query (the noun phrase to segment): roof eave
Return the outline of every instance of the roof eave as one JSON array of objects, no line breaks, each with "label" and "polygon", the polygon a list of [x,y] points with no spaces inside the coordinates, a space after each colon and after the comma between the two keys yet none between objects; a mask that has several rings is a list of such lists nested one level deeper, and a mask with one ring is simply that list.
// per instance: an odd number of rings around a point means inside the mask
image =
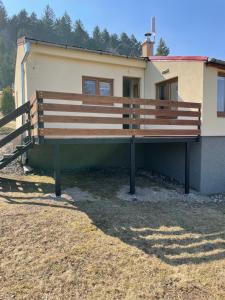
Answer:
[{"label": "roof eave", "polygon": [[150,55],[149,60],[154,62],[155,61],[191,61],[206,62],[208,58],[207,56],[151,56]]},{"label": "roof eave", "polygon": [[116,54],[114,53],[101,50],[91,50],[89,49],[76,46],[71,46],[69,45],[56,43],[47,41],[39,40],[27,37],[24,36],[24,37],[18,39],[17,42],[18,45],[21,44],[25,43],[27,41],[33,44],[39,45],[50,46],[66,49],[81,51],[85,52],[92,53],[100,55],[108,55],[110,56],[124,58],[138,60],[142,60],[140,61],[146,60],[146,58],[135,56],[131,56]]},{"label": "roof eave", "polygon": [[225,61],[214,58],[208,58],[207,63],[205,63],[209,66],[215,67],[221,69],[225,69]]}]

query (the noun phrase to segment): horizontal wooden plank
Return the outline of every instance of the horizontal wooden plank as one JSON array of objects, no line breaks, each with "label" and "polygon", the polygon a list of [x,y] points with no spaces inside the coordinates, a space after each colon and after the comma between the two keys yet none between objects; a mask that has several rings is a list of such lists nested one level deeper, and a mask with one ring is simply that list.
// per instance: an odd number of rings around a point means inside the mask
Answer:
[{"label": "horizontal wooden plank", "polygon": [[62,128],[40,128],[39,131],[39,135],[44,136],[132,136],[133,133],[134,135],[134,130],[130,129],[80,129]]},{"label": "horizontal wooden plank", "polygon": [[164,106],[190,108],[194,108],[198,109],[201,108],[201,103],[181,101],[158,100],[153,99],[135,98],[122,97],[108,96],[94,96],[76,93],[66,93],[58,92],[42,91],[38,91],[36,95],[40,98],[48,99],[63,100],[82,101],[86,103],[93,104],[116,104],[114,103],[123,104],[136,104],[143,105]]},{"label": "horizontal wooden plank", "polygon": [[135,136],[196,136],[200,135],[200,130],[182,129],[136,129],[135,132]]},{"label": "horizontal wooden plank", "polygon": [[83,129],[51,128],[40,128],[39,131],[39,135],[42,136],[57,136],[61,137],[70,136],[133,136],[131,135],[138,136],[197,136],[200,134],[200,130],[179,130],[173,129],[169,130],[153,129]]},{"label": "horizontal wooden plank", "polygon": [[83,104],[101,105],[112,106],[115,104],[108,101],[106,100],[108,99],[103,100],[105,99],[91,99],[91,101],[83,101],[82,100]]},{"label": "horizontal wooden plank", "polygon": [[78,116],[64,116],[48,115],[44,115],[39,117],[39,122],[58,123],[72,123],[93,124],[124,124],[145,125],[174,125],[193,126],[197,126],[201,124],[202,123],[198,120],[188,120],[168,119],[164,119],[156,118],[158,119],[136,118],[138,119],[131,118],[100,117]]},{"label": "horizontal wooden plank", "polygon": [[45,103],[43,104],[39,104],[39,109],[45,111],[49,111],[72,112],[79,112],[92,113],[115,114],[120,114],[139,115],[143,115],[164,116],[164,117],[171,116],[177,117],[179,116],[200,117],[200,112],[198,111],[181,111],[177,110],[173,111],[174,110],[158,109],[133,108],[113,107],[94,106],[83,105],[79,105],[57,104],[49,104]]},{"label": "horizontal wooden plank", "polygon": [[0,147],[2,147],[13,140],[14,139],[25,132],[26,131],[31,129],[31,125],[30,122],[28,122],[24,124],[23,125],[7,135],[8,136],[4,136],[0,141]]},{"label": "horizontal wooden plank", "polygon": [[30,106],[29,102],[27,102],[25,103],[2,118],[0,120],[0,127],[4,126],[5,125],[11,121],[24,114],[24,113],[28,113],[30,108]]}]

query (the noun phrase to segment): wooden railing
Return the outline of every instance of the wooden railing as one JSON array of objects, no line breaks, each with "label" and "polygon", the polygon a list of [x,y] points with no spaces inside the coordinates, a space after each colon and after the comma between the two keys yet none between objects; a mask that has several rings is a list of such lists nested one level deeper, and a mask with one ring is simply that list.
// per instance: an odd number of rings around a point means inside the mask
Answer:
[{"label": "wooden railing", "polygon": [[[201,104],[194,102],[173,101],[144,99],[135,98],[117,97],[92,96],[81,94],[41,91],[37,91],[30,101],[31,105],[31,121],[34,128],[32,135],[47,138],[52,137],[63,138],[67,137],[106,136],[199,136],[201,123]],[[122,127],[129,127],[125,129]]]},{"label": "wooden railing", "polygon": [[10,122],[16,119],[16,118],[24,116],[24,124],[14,130],[7,135],[3,137],[2,138],[0,141],[0,147],[2,147],[6,145],[6,144],[10,142],[14,139],[23,134],[24,134],[26,131],[29,137],[31,135],[31,131],[30,112],[30,106],[28,102],[27,102],[0,119],[0,127],[2,127],[6,125]]}]

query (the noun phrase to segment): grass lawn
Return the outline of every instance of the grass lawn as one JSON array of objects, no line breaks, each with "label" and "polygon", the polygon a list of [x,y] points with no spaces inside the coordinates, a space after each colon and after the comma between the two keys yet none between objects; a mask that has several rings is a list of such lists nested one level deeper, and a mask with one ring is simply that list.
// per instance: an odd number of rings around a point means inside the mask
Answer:
[{"label": "grass lawn", "polygon": [[52,178],[41,176],[12,177],[8,180],[1,175],[0,212],[0,299],[149,299],[225,299],[225,203],[216,204],[185,200],[181,193],[175,192],[171,186],[164,187],[164,192],[168,190],[168,199],[161,201],[159,196],[162,191],[160,185],[143,176],[137,176],[137,186],[150,188],[159,201],[127,201],[118,198],[117,192],[121,186],[129,182],[127,175],[96,173],[63,177],[63,187],[78,186],[71,198],[70,188],[62,200],[53,200],[48,194],[54,190]]},{"label": "grass lawn", "polygon": [[[5,135],[11,133],[14,129],[15,131],[16,126],[16,122],[15,121],[11,121],[11,122],[4,126],[0,128],[0,135]],[[1,112],[0,111],[0,120],[3,116]]]}]

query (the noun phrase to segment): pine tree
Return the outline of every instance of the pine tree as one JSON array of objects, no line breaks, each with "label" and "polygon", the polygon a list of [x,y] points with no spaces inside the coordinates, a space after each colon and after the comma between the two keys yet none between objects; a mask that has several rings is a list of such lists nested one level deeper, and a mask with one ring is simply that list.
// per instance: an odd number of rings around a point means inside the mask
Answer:
[{"label": "pine tree", "polygon": [[9,87],[7,87],[3,89],[3,94],[1,98],[0,107],[3,114],[4,115],[8,114],[9,113],[15,109],[15,101],[13,96],[12,89]]},{"label": "pine tree", "polygon": [[30,36],[31,34],[31,24],[30,19],[26,10],[24,9],[22,10],[21,10],[17,16],[17,22],[18,26],[17,37],[18,38],[22,36]]},{"label": "pine tree", "polygon": [[34,38],[38,38],[38,37],[40,30],[40,20],[38,20],[37,15],[33,12],[30,16],[30,25],[31,29],[30,33],[30,37]]},{"label": "pine tree", "polygon": [[7,24],[7,19],[8,19],[6,10],[1,0],[0,1],[0,31],[5,28],[5,27]]},{"label": "pine tree", "polygon": [[25,9],[21,10],[19,13],[9,17],[5,8],[1,0],[0,1],[0,90],[6,86],[12,86],[14,78],[14,73],[16,54],[17,39],[24,35],[37,39],[77,46],[88,48],[95,50],[106,50],[117,54],[132,55],[139,55],[140,51],[140,44],[132,34],[130,37],[125,33],[121,33],[120,39],[117,34],[109,34],[108,29],[101,30],[97,25],[94,29],[92,36],[89,35],[81,21],[77,20],[73,28],[71,18],[66,12],[56,20],[54,12],[49,6],[46,6],[42,18],[38,18],[34,12],[29,15]]},{"label": "pine tree", "polygon": [[82,47],[86,47],[88,46],[89,36],[85,29],[84,28],[83,24],[82,24],[81,20],[77,20],[75,23],[73,35],[74,44],[77,46]]},{"label": "pine tree", "polygon": [[110,46],[110,37],[109,32],[105,29],[104,29],[101,34],[101,36],[102,46],[103,50],[109,50]]},{"label": "pine tree", "polygon": [[132,34],[130,38],[131,45],[130,54],[130,55],[135,56],[140,56],[141,52],[141,43],[137,41],[137,40],[133,34]]},{"label": "pine tree", "polygon": [[158,45],[158,46],[156,50],[156,54],[154,55],[161,56],[168,56],[170,52],[170,50],[167,46],[165,42],[161,37]]},{"label": "pine tree", "polygon": [[112,34],[110,37],[110,46],[109,51],[113,52],[114,53],[119,53],[118,51],[119,43],[119,39],[117,34]]},{"label": "pine tree", "polygon": [[44,14],[41,20],[41,30],[40,34],[44,40],[56,42],[56,39],[54,30],[55,20],[55,16],[54,12],[50,7],[48,4],[45,9]]},{"label": "pine tree", "polygon": [[92,48],[96,50],[102,50],[103,47],[101,46],[103,46],[102,43],[103,45],[102,40],[102,36],[99,26],[96,26],[93,31],[92,40]]},{"label": "pine tree", "polygon": [[130,55],[131,43],[131,41],[127,34],[124,32],[123,32],[120,37],[119,44],[119,49],[118,47],[119,54],[126,55]]},{"label": "pine tree", "polygon": [[57,35],[58,39],[58,42],[68,44],[72,43],[71,42],[71,29],[72,31],[71,24],[72,22],[70,16],[69,16],[66,11],[63,16],[60,18],[56,20],[55,27],[55,31]]}]

